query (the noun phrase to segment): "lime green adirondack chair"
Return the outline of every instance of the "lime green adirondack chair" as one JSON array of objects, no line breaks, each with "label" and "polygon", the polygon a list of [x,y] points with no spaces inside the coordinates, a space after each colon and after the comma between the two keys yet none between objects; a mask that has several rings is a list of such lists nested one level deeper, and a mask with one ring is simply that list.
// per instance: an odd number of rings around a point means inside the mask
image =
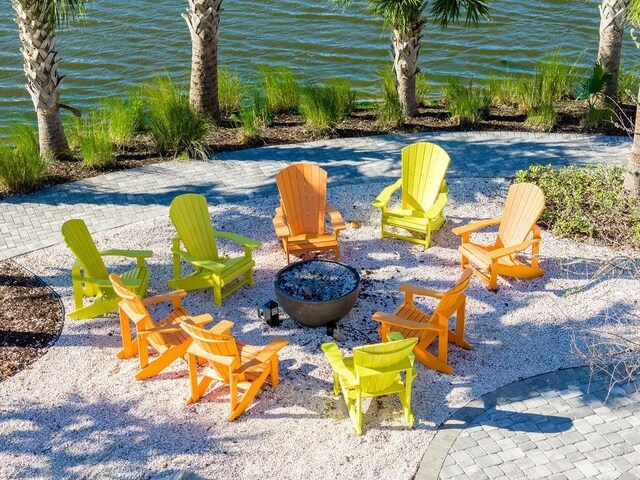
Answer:
[{"label": "lime green adirondack chair", "polygon": [[[393,332],[386,335],[390,342],[357,347],[353,349],[354,356],[347,358],[343,357],[337,345],[332,342],[323,344],[322,348],[334,371],[334,394],[338,395],[342,391],[351,420],[358,435],[362,435],[362,398],[375,397],[397,393],[404,411],[404,418],[409,425],[413,426],[415,422],[411,409],[411,384],[417,373],[413,366],[414,358],[412,351],[417,342],[417,338],[404,339],[400,333]],[[403,382],[401,372],[405,372],[405,377]]]},{"label": "lime green adirondack chair", "polygon": [[[401,178],[395,183],[385,188],[372,204],[375,208],[380,208],[382,213],[381,230],[382,237],[397,238],[421,244],[428,248],[430,244],[431,233],[439,229],[445,221],[444,210],[449,189],[446,185],[445,177],[450,161],[449,155],[438,145],[426,142],[421,142],[410,145],[402,149],[402,171]],[[400,188],[402,192],[401,207],[388,209],[387,206],[394,192]],[[385,230],[385,226],[399,228],[418,233],[422,238],[397,234]]]},{"label": "lime green adirondack chair", "polygon": [[[215,305],[221,306],[223,299],[244,285],[252,286],[254,261],[252,257],[252,250],[261,246],[260,242],[236,234],[212,230],[213,229],[205,196],[194,194],[184,194],[173,199],[170,206],[170,217],[178,235],[173,240],[173,279],[168,282],[168,286],[173,289],[193,290],[212,287]],[[219,255],[216,238],[226,239],[244,246],[245,252],[243,256],[228,258]],[[195,270],[183,278],[181,271],[181,259],[193,266]],[[183,244],[185,249],[180,248]]]},{"label": "lime green adirondack chair", "polygon": [[[154,254],[147,250],[125,250],[113,249],[99,252],[84,221],[80,219],[73,219],[64,223],[61,230],[65,242],[77,258],[71,269],[72,283],[76,310],[69,315],[71,319],[83,319],[94,318],[110,311],[116,310],[119,298],[115,293],[109,279],[109,273],[101,257],[108,256],[116,256],[136,258],[137,267],[120,275],[125,285],[141,297],[146,296],[150,272],[145,263],[145,258],[149,258]],[[84,307],[83,297],[94,297],[94,302]]]}]

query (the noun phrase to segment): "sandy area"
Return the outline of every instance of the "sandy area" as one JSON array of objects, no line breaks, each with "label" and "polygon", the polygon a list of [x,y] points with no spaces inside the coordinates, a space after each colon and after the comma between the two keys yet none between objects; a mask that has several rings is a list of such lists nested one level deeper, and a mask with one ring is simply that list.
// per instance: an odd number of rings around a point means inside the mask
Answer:
[{"label": "sandy area", "polygon": [[[0,478],[163,478],[185,468],[211,479],[270,478],[295,479],[410,479],[437,426],[466,402],[509,382],[578,363],[571,349],[571,334],[616,312],[640,310],[640,281],[620,274],[591,278],[596,269],[621,253],[608,248],[580,244],[543,233],[542,265],[547,271],[545,277],[531,281],[501,281],[499,293],[490,292],[475,278],[468,291],[468,340],[475,346],[472,351],[450,348],[450,362],[456,371],[450,377],[419,366],[413,396],[416,425],[412,430],[403,424],[398,398],[379,398],[366,404],[364,436],[355,436],[342,399],[331,396],[331,371],[319,347],[328,340],[324,329],[305,329],[286,318],[281,327],[271,329],[257,319],[256,307],[274,296],[272,280],[275,272],[285,264],[284,255],[274,236],[270,219],[277,200],[273,197],[248,203],[211,208],[216,228],[247,235],[265,243],[256,253],[255,288],[241,290],[225,300],[224,308],[214,307],[210,290],[190,292],[185,304],[194,314],[208,312],[218,320],[227,318],[235,322],[235,335],[244,342],[260,345],[279,335],[291,342],[281,355],[281,386],[261,392],[251,409],[234,423],[227,423],[228,399],[226,387],[216,387],[197,405],[184,406],[189,387],[185,363],[179,361],[155,379],[136,382],[137,359],[118,361],[119,327],[115,314],[86,321],[67,320],[60,339],[40,361],[0,385]],[[504,180],[453,180],[445,227],[434,236],[431,249],[400,241],[379,238],[379,213],[369,206],[383,185],[371,184],[331,189],[328,198],[352,225],[341,237],[343,260],[362,272],[362,293],[353,311],[341,323],[345,350],[359,344],[377,342],[376,323],[369,319],[376,310],[391,311],[401,298],[396,286],[407,280],[440,290],[450,287],[459,275],[458,239],[449,231],[455,225],[500,214],[508,183]],[[152,248],[150,293],[164,292],[171,273],[170,239],[175,233],[166,216],[95,235],[99,248]],[[72,256],[63,243],[16,259],[40,275],[61,294],[68,312],[72,306],[69,272]],[[109,260],[116,271],[123,265]]]}]

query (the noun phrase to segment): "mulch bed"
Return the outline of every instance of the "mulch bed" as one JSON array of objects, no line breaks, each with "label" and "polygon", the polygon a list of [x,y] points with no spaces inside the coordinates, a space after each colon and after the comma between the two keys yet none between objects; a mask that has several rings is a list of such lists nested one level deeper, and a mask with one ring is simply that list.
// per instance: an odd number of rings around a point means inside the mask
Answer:
[{"label": "mulch bed", "polygon": [[63,314],[61,306],[53,292],[38,279],[11,261],[0,262],[0,381],[17,373],[46,353],[48,347],[53,344],[60,334],[63,324]]},{"label": "mulch bed", "polygon": [[[409,120],[402,127],[395,129],[382,129],[377,125],[374,109],[358,109],[330,134],[319,136],[307,127],[301,115],[294,113],[277,115],[271,125],[263,129],[261,139],[253,143],[245,143],[240,137],[240,131],[231,121],[225,120],[208,134],[204,142],[208,151],[212,154],[257,147],[307,142],[324,138],[343,138],[395,133],[438,132],[449,131],[541,131],[535,127],[525,123],[526,117],[513,106],[492,106],[487,116],[479,124],[472,126],[460,126],[453,123],[450,114],[444,106],[420,107],[418,116]],[[108,171],[118,171],[173,160],[172,156],[166,157],[159,156],[153,151],[148,138],[142,138],[137,144],[118,153],[116,164],[108,169],[97,169],[89,167],[76,160],[64,160],[52,162],[48,174],[39,188],[43,188],[99,175]],[[597,133],[613,135],[628,135],[628,132],[618,126],[609,124],[595,130],[587,132],[579,125],[585,108],[582,102],[567,100],[555,105],[559,117],[558,124],[551,131],[561,133]],[[635,106],[623,105],[618,113],[618,123],[624,123],[626,128],[633,130],[632,122],[635,117]],[[0,200],[9,195],[0,188]]]}]

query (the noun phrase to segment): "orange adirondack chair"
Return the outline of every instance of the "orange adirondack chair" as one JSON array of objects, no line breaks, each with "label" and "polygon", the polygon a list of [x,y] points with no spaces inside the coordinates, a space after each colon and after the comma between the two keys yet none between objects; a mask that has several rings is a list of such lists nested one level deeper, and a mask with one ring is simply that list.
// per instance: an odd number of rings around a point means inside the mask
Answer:
[{"label": "orange adirondack chair", "polygon": [[[188,294],[181,290],[143,299],[126,288],[120,277],[116,274],[111,274],[109,278],[116,293],[121,299],[118,305],[120,319],[123,349],[118,353],[118,358],[123,359],[139,354],[140,370],[136,375],[136,379],[141,380],[155,376],[177,359],[186,355],[187,348],[191,342],[190,338],[180,327],[180,323],[188,321],[201,325],[213,321],[212,315],[206,314],[193,317],[182,307],[181,300]],[[165,302],[172,302],[172,312],[158,322],[154,321],[148,311],[147,306]],[[159,357],[149,363],[148,346],[152,347],[158,352]],[[136,336],[132,339],[129,321],[135,324]]]},{"label": "orange adirondack chair", "polygon": [[[335,250],[335,260],[339,259],[338,236],[340,231],[347,228],[340,213],[332,208],[326,200],[327,172],[316,165],[305,163],[296,163],[285,168],[275,177],[281,200],[281,206],[276,208],[273,223],[277,237],[281,239],[287,258],[287,263],[290,263],[290,254],[299,255],[309,252],[316,252],[330,250]],[[326,213],[330,217],[332,232],[327,232],[325,217]]]},{"label": "orange adirondack chair", "polygon": [[[473,264],[472,269],[482,280],[486,282],[491,290],[497,290],[497,276],[501,275],[525,279],[531,279],[544,275],[544,270],[538,267],[538,257],[541,239],[540,230],[536,223],[545,207],[545,199],[543,191],[536,185],[528,183],[512,184],[509,190],[504,211],[501,217],[494,219],[482,220],[452,229],[453,233],[461,237],[463,243],[459,248],[462,258],[461,264],[464,269],[469,263]],[[499,228],[496,241],[487,245],[470,242],[470,233],[499,223]],[[531,262],[529,266],[518,258],[518,253],[527,250],[530,246],[532,250]]]},{"label": "orange adirondack chair", "polygon": [[[415,285],[405,283],[400,285],[399,289],[405,293],[405,301],[391,314],[375,312],[372,319],[381,323],[378,332],[383,341],[386,341],[390,332],[398,332],[405,338],[417,337],[419,340],[413,350],[418,360],[428,367],[446,374],[450,374],[454,371],[448,364],[448,344],[453,343],[465,349],[471,349],[471,345],[465,340],[465,320],[466,298],[465,291],[469,284],[473,271],[467,267],[453,288],[445,292],[440,292]],[[424,312],[414,304],[414,296],[427,296],[439,299],[438,304],[431,315]],[[438,354],[434,355],[426,349],[436,340],[438,340]],[[456,323],[455,330],[449,329],[449,319],[456,314]]]},{"label": "orange adirondack chair", "polygon": [[[191,393],[187,403],[197,402],[207,389],[213,379],[230,386],[231,400],[231,411],[227,421],[234,421],[247,409],[267,379],[273,388],[279,383],[278,372],[278,352],[289,342],[279,337],[264,347],[256,347],[237,342],[231,334],[233,323],[224,319],[208,330],[189,323],[182,323],[181,326],[193,341],[187,350],[188,356]],[[201,360],[207,362],[208,366],[202,373],[202,380],[198,379],[197,367]],[[242,396],[238,396],[238,390],[245,392]]]}]

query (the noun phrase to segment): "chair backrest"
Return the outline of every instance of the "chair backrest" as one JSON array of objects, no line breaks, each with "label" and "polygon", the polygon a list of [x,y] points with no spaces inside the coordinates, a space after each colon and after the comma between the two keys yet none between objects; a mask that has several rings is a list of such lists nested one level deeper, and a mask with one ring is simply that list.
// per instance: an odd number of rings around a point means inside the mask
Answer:
[{"label": "chair backrest", "polygon": [[353,349],[355,372],[363,391],[374,394],[385,390],[396,382],[398,377],[398,372],[411,368],[410,355],[419,338],[407,339],[357,347]]},{"label": "chair backrest", "polygon": [[498,233],[498,240],[499,246],[507,247],[516,245],[524,241],[539,218],[545,207],[545,198],[542,189],[536,185],[529,183],[519,183],[511,185],[509,189],[507,198]]},{"label": "chair backrest", "polygon": [[[197,355],[208,360],[210,365],[216,372],[222,381],[229,382],[229,365],[233,369],[238,368],[241,364],[241,360],[237,344],[235,338],[229,334],[222,335],[216,334],[208,330],[189,323],[182,323],[181,327],[189,334],[192,339],[191,349],[197,350]],[[227,363],[220,363],[224,359]]]},{"label": "chair backrest", "polygon": [[439,314],[448,319],[454,314],[459,304],[459,302],[470,282],[473,272],[471,268],[465,268],[457,282],[452,288],[448,290],[440,300],[433,313],[433,316]]},{"label": "chair backrest", "polygon": [[422,211],[428,210],[435,202],[442,187],[450,161],[449,155],[438,145],[427,142],[420,142],[404,147],[401,154],[402,160],[402,207]]},{"label": "chair backrest", "polygon": [[81,264],[84,269],[87,276],[93,278],[107,280],[108,276],[108,271],[86,225],[84,221],[80,219],[73,219],[64,223],[61,229],[62,234],[65,242]]},{"label": "chair backrest", "polygon": [[196,257],[204,259],[217,261],[219,259],[216,242],[206,199],[203,195],[193,194],[184,194],[178,196],[173,199],[170,205],[169,214],[171,220],[176,230],[188,253]]},{"label": "chair backrest", "polygon": [[[114,273],[109,275],[109,279],[115,292],[121,299],[118,305],[128,317],[134,321],[138,330],[152,329],[156,326],[151,317],[146,307],[139,296],[127,288],[122,281],[119,275]],[[165,341],[160,334],[154,334],[148,336],[149,343],[153,345],[164,345]]]},{"label": "chair backrest", "polygon": [[325,219],[327,172],[318,166],[307,163],[298,163],[286,167],[276,175],[276,181],[287,222],[292,235],[307,234],[325,234]]}]

